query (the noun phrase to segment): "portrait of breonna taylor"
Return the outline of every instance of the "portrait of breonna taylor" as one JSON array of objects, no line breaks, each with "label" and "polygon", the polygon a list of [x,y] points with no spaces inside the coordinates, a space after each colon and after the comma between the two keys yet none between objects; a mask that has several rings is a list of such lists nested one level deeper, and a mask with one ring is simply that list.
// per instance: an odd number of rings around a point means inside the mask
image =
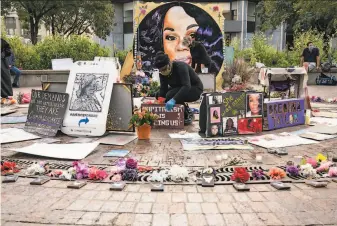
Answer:
[{"label": "portrait of breonna taylor", "polygon": [[175,2],[162,5],[149,12],[140,23],[138,28],[137,43],[137,55],[140,54],[142,62],[142,69],[146,72],[153,70],[154,60],[157,52],[162,51],[169,55],[170,61],[183,61],[190,65],[191,65],[192,61],[190,49],[182,44],[184,37],[189,36],[193,39],[202,43],[203,44],[213,63],[215,69],[213,73],[218,74],[221,68],[223,61],[223,38],[221,30],[219,26],[213,18],[204,10],[190,3]]}]

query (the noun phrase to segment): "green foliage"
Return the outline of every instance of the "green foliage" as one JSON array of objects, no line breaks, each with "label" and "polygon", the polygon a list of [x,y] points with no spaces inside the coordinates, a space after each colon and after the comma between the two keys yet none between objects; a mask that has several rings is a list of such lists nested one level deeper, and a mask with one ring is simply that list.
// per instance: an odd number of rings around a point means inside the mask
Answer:
[{"label": "green foliage", "polygon": [[158,119],[160,117],[156,114],[153,114],[153,113],[146,110],[142,110],[144,111],[136,111],[133,115],[130,120],[130,125],[133,125],[137,127],[144,125],[144,124],[153,125],[154,121]]},{"label": "green foliage", "polygon": [[117,50],[115,53],[115,57],[116,57],[118,58],[121,65],[123,65],[127,55],[129,51],[130,50]]},{"label": "green foliage", "polygon": [[51,69],[51,60],[61,58],[71,58],[75,61],[84,60],[93,60],[95,56],[100,56],[105,57],[109,56],[109,49],[100,47],[97,43],[95,43],[90,39],[86,37],[80,36],[70,36],[69,38],[65,38],[58,36],[53,37],[48,37],[41,42],[34,46],[30,45],[23,44],[22,40],[18,37],[8,38],[7,39],[13,50],[16,58],[16,64],[25,70],[34,70]]}]

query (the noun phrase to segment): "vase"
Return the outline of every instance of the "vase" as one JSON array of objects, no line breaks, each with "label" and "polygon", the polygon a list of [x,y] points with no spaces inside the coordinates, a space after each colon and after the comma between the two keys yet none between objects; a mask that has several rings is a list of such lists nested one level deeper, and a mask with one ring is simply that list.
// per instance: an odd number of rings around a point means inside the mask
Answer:
[{"label": "vase", "polygon": [[147,124],[144,124],[138,127],[136,127],[136,128],[138,139],[143,140],[145,140],[150,139],[151,131],[151,126]]}]

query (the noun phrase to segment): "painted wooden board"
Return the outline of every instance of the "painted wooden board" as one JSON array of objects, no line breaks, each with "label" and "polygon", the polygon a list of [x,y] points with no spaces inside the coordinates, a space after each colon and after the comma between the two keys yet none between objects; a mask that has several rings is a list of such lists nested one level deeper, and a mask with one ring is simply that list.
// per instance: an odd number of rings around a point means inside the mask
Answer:
[{"label": "painted wooden board", "polygon": [[102,136],[106,131],[106,126],[113,84],[118,75],[117,66],[111,67],[112,61],[79,61],[75,63],[70,72],[66,91],[69,95],[69,100],[64,119],[62,128],[62,132],[68,135],[93,136]]}]

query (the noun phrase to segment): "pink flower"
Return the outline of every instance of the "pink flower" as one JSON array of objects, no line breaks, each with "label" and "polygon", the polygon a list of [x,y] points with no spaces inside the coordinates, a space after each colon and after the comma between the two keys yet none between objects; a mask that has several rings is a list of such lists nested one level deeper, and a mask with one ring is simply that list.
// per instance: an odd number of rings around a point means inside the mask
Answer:
[{"label": "pink flower", "polygon": [[328,173],[329,177],[337,177],[337,167],[332,167],[330,168]]},{"label": "pink flower", "polygon": [[326,163],[322,163],[316,170],[317,172],[321,172],[328,171],[330,166],[334,163],[330,162],[324,162]]},{"label": "pink flower", "polygon": [[317,166],[317,160],[313,158],[309,158],[305,161],[309,164],[312,165],[313,168],[316,168]]},{"label": "pink flower", "polygon": [[127,158],[126,164],[126,168],[129,169],[137,169],[137,165],[138,165],[136,160],[131,158],[129,158],[128,160]]},{"label": "pink flower", "polygon": [[76,172],[76,179],[80,179],[87,178],[89,173],[89,170],[88,165],[80,161],[74,161],[73,164],[72,164]]},{"label": "pink flower", "polygon": [[142,7],[140,7],[140,14],[145,15],[146,13],[146,9]]},{"label": "pink flower", "polygon": [[104,170],[100,170],[95,167],[91,167],[93,168],[90,168],[89,173],[89,179],[94,180],[101,180],[105,179],[108,175]]}]

